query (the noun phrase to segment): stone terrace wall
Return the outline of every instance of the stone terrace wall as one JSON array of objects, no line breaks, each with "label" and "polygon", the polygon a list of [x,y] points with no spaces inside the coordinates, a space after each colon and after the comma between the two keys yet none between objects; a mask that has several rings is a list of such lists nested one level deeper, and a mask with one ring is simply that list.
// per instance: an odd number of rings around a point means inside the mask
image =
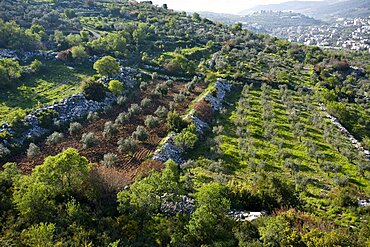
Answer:
[{"label": "stone terrace wall", "polygon": [[333,116],[328,113],[326,108],[324,104],[322,103],[320,103],[320,107],[321,109],[324,113],[327,118],[329,118],[332,123],[333,124],[338,127],[342,135],[350,141],[354,147],[358,149],[359,151],[364,153],[366,157],[366,158],[370,160],[370,151],[365,149],[362,145],[360,141],[359,141],[342,125],[337,118]]},{"label": "stone terrace wall", "polygon": [[[161,147],[156,150],[154,155],[152,159],[157,161],[165,162],[171,159],[178,164],[181,164],[185,161],[182,159],[183,151],[175,146],[173,139],[178,134],[171,134],[165,138],[162,143],[163,143]],[[206,101],[210,102],[211,106],[213,112],[219,111],[222,107],[222,103],[225,97],[227,92],[231,90],[232,85],[226,81],[221,79],[218,79],[214,86],[217,94],[218,95],[214,96],[210,93],[207,94],[202,98],[200,100],[204,98]],[[206,128],[208,128],[208,124],[203,121],[197,117],[193,113],[189,117],[194,124],[198,135],[201,136]]]},{"label": "stone terrace wall", "polygon": [[[4,145],[17,144],[22,145],[26,140],[40,137],[50,132],[52,128],[49,129],[43,128],[39,125],[37,115],[41,112],[49,110],[53,110],[59,115],[53,119],[55,123],[59,123],[64,124],[84,118],[91,110],[93,112],[101,110],[112,105],[116,102],[117,97],[109,93],[103,102],[98,102],[86,99],[82,93],[78,93],[62,100],[61,101],[36,110],[27,115],[25,120],[27,128],[21,133],[16,133],[20,137],[16,139],[11,143],[3,142]],[[121,68],[121,73],[115,78],[120,80],[125,86],[126,88],[135,86],[137,82],[134,78],[139,72],[138,70],[130,68]],[[15,132],[8,124],[4,123],[0,128],[0,133],[6,130],[10,133],[15,133]]]}]

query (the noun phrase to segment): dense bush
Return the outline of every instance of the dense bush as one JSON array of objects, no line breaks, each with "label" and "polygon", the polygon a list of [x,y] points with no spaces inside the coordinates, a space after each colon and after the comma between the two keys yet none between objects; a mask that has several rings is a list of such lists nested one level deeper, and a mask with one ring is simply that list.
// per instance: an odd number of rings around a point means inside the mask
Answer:
[{"label": "dense bush", "polygon": [[76,122],[74,122],[70,123],[70,125],[69,130],[68,130],[71,136],[76,136],[80,135],[81,132],[83,127],[82,126],[80,123]]},{"label": "dense bush", "polygon": [[104,99],[106,95],[106,89],[103,84],[95,80],[94,78],[90,77],[86,77],[82,80],[81,87],[82,92],[87,99],[96,101],[100,101]]},{"label": "dense bush", "polygon": [[55,145],[61,143],[64,137],[63,133],[55,132],[53,133],[48,137],[47,136],[46,143],[46,144],[50,146]]},{"label": "dense bush", "polygon": [[35,32],[31,29],[24,29],[20,27],[17,23],[13,21],[9,22],[4,22],[3,19],[0,19],[0,48],[13,49],[35,50],[42,48],[41,38],[39,34]]},{"label": "dense bush", "polygon": [[143,142],[147,140],[149,136],[149,134],[147,130],[142,126],[137,126],[136,131],[135,130],[132,134],[132,137],[137,140]]},{"label": "dense bush", "polygon": [[0,144],[0,157],[1,159],[6,157],[6,156],[10,154],[10,150],[2,144]]},{"label": "dense bush", "polygon": [[116,59],[110,56],[106,56],[102,58],[94,63],[93,67],[97,72],[98,73],[103,76],[112,76],[118,74],[120,68],[119,64]]},{"label": "dense bush", "polygon": [[58,116],[58,114],[56,111],[50,109],[41,111],[37,114],[38,121],[40,126],[46,128],[51,128],[54,122],[53,121],[54,118]]},{"label": "dense bush", "polygon": [[32,158],[34,158],[40,155],[41,153],[40,148],[36,145],[34,143],[30,143],[29,148],[27,150],[27,157]]},{"label": "dense bush", "polygon": [[118,147],[118,151],[121,153],[127,153],[131,155],[137,150],[138,146],[138,144],[136,140],[132,138],[127,138],[129,139],[120,139],[117,143]]},{"label": "dense bush", "polygon": [[146,127],[151,128],[149,129],[155,128],[159,126],[159,122],[160,123],[158,118],[151,115],[148,115],[145,120],[144,122]]},{"label": "dense bush", "polygon": [[88,57],[88,55],[84,47],[80,45],[79,46],[75,46],[71,48],[71,50],[72,58],[77,60],[79,61],[83,61],[87,59]]},{"label": "dense bush", "polygon": [[116,125],[113,122],[109,121],[110,122],[106,122],[104,126],[103,136],[107,138],[110,138],[114,136],[118,133],[118,129]]},{"label": "dense bush", "polygon": [[119,161],[119,159],[117,155],[113,153],[107,153],[109,154],[105,154],[103,158],[103,162],[102,160],[103,165],[107,166],[108,167],[114,167]]},{"label": "dense bush", "polygon": [[89,133],[85,133],[82,135],[81,142],[83,144],[83,148],[90,148],[97,145],[99,141],[99,140],[94,133],[90,132]]},{"label": "dense bush", "polygon": [[168,112],[167,119],[167,127],[168,127],[170,131],[181,132],[182,129],[186,128],[188,124],[176,111],[171,111],[173,112]]},{"label": "dense bush", "polygon": [[30,64],[30,68],[33,73],[34,73],[38,72],[41,68],[42,66],[42,62],[36,59]]},{"label": "dense bush", "polygon": [[181,133],[180,133],[175,136],[173,140],[176,146],[184,150],[193,149],[198,139],[196,132],[195,126],[193,125],[189,125],[189,126],[181,131]]},{"label": "dense bush", "polygon": [[108,88],[114,95],[119,96],[117,95],[122,95],[124,89],[123,85],[120,81],[116,80],[111,80],[109,83]]}]

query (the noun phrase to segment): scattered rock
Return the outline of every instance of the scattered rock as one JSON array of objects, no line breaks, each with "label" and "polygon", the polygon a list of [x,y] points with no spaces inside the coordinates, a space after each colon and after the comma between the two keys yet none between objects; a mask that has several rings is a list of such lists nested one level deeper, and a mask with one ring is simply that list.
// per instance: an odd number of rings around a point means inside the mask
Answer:
[{"label": "scattered rock", "polygon": [[334,125],[338,127],[342,135],[350,141],[353,145],[355,147],[360,151],[364,153],[366,157],[366,158],[370,160],[370,151],[365,149],[359,141],[352,135],[350,133],[339,121],[336,117],[333,116],[328,113],[326,108],[324,104],[322,103],[319,104],[319,105],[321,109],[324,113],[330,120]]},{"label": "scattered rock", "polygon": [[259,212],[252,212],[244,211],[230,210],[228,214],[228,216],[232,218],[237,221],[252,221],[257,219],[263,216],[267,215],[267,212],[263,211]]},{"label": "scattered rock", "polygon": [[152,159],[155,160],[162,161],[160,162],[165,162],[171,159],[178,164],[184,163],[181,157],[183,151],[175,146],[173,139],[176,135],[177,134],[170,134],[170,135],[165,138],[167,139],[164,139],[163,144],[160,148],[156,150]]},{"label": "scattered rock", "polygon": [[162,213],[173,216],[179,213],[183,214],[187,214],[189,215],[193,213],[195,209],[195,200],[186,196],[182,195],[173,195],[164,194],[161,198],[163,202],[162,201],[161,207],[160,209]]},{"label": "scattered rock", "polygon": [[358,199],[358,203],[359,207],[370,207],[370,199]]},{"label": "scattered rock", "polygon": [[215,87],[217,95],[215,96],[214,96],[210,93],[205,96],[204,99],[209,102],[210,102],[212,110],[215,112],[215,111],[219,111],[222,107],[222,103],[226,94],[226,93],[230,91],[232,85],[226,81],[221,79],[218,79],[215,85]]},{"label": "scattered rock", "polygon": [[[84,117],[90,112],[94,112],[99,111],[111,106],[118,98],[112,94],[108,93],[107,97],[101,102],[86,99],[82,92],[61,100],[57,103],[43,107],[32,112],[26,116],[25,120],[27,128],[23,133],[19,133],[19,138],[13,140],[11,144],[19,144],[21,145],[28,139],[38,138],[46,134],[52,130],[52,125],[50,129],[42,128],[39,124],[37,115],[41,112],[49,110],[54,110],[58,116],[53,119],[54,123],[65,124],[82,119]],[[128,68],[122,68],[120,74],[116,78],[123,82],[126,88],[129,87],[134,87],[138,82],[134,78],[138,71],[139,70]],[[0,133],[6,130],[11,133],[13,131],[7,123],[4,123],[0,128]]]},{"label": "scattered rock", "polygon": [[[171,159],[180,165],[185,161],[182,158],[183,150],[181,150],[174,145],[173,139],[177,134],[171,134],[163,140],[163,144],[160,148],[156,150],[152,159],[160,161],[165,162]],[[222,103],[226,95],[226,93],[230,91],[232,85],[226,81],[221,79],[218,79],[215,85],[217,96],[210,95],[210,93],[204,96],[204,100],[205,99],[210,102],[213,111],[219,111],[222,107]],[[194,115],[189,115],[188,118],[195,124],[198,135],[203,135],[204,130],[208,128],[208,124],[200,119]]]}]

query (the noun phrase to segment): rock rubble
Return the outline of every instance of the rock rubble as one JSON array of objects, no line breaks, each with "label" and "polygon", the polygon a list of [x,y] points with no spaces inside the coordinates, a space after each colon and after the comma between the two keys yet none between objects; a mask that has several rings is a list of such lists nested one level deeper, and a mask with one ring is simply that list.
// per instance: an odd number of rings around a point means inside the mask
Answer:
[{"label": "rock rubble", "polygon": [[336,117],[333,116],[328,113],[326,108],[324,104],[322,103],[319,104],[321,109],[324,113],[326,117],[330,119],[330,120],[334,125],[338,127],[342,135],[350,141],[354,147],[358,149],[359,151],[364,153],[366,157],[366,158],[370,160],[370,151],[365,149],[361,143],[341,124]]},{"label": "rock rubble", "polygon": [[[171,134],[165,138],[162,142],[163,144],[160,148],[156,150],[152,159],[160,161],[165,162],[171,159],[178,164],[182,164],[184,161],[182,158],[183,150],[181,150],[174,145],[173,139],[177,134]],[[213,112],[219,111],[222,107],[222,103],[226,95],[226,93],[230,91],[232,85],[226,81],[219,78],[215,84],[216,96],[213,96],[210,92],[203,97],[206,101],[210,102],[211,106]],[[203,135],[204,129],[208,128],[208,124],[197,117],[193,114],[186,116],[195,124],[197,133],[199,136]]]},{"label": "rock rubble", "polygon": [[227,215],[236,221],[252,221],[257,219],[268,214],[265,211],[257,212],[240,211],[236,210],[235,210],[230,210]]},{"label": "rock rubble", "polygon": [[161,197],[162,201],[161,207],[160,208],[161,212],[167,215],[175,215],[179,213],[183,214],[187,214],[189,215],[193,213],[195,209],[195,200],[187,196],[182,195],[178,195],[173,198],[170,199],[169,197],[174,197],[174,195],[170,195],[166,194]]},{"label": "rock rubble", "polygon": [[[113,105],[118,98],[109,92],[103,102],[98,102],[86,99],[82,93],[78,93],[62,100],[54,104],[43,107],[32,112],[26,116],[25,123],[26,129],[21,133],[17,133],[20,137],[12,141],[12,143],[4,143],[5,145],[14,144],[21,145],[28,139],[38,138],[50,132],[53,126],[48,129],[41,127],[38,120],[38,114],[45,111],[52,110],[56,112],[57,116],[53,119],[54,123],[65,124],[84,118],[89,112],[94,112],[102,110]],[[129,87],[133,87],[137,82],[135,79],[136,74],[140,72],[135,69],[125,67],[120,69],[120,74],[115,78],[122,82],[126,88]],[[15,133],[9,124],[5,123],[0,127],[0,133],[7,131],[10,133]],[[107,78],[105,79],[109,81],[111,79]]]}]

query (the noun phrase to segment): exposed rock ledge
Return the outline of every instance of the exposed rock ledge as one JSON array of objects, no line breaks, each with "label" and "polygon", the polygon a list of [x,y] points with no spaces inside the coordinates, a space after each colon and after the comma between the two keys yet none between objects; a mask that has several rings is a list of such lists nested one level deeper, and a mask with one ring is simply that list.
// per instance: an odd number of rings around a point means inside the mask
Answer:
[{"label": "exposed rock ledge", "polygon": [[[174,145],[173,138],[177,135],[172,133],[162,140],[162,145],[156,150],[152,159],[160,161],[165,162],[171,159],[178,164],[181,164],[185,161],[182,159],[183,151]],[[204,99],[209,102],[210,102],[211,106],[213,112],[219,111],[222,107],[222,103],[225,97],[227,92],[231,90],[232,85],[226,81],[218,78],[214,86],[217,94],[218,95],[214,96],[210,93],[208,93],[199,100]],[[208,128],[208,124],[200,119],[193,114],[195,113],[190,113],[187,117],[194,123],[198,135],[201,136],[206,128]]]},{"label": "exposed rock ledge", "polygon": [[366,158],[370,160],[370,151],[365,149],[361,143],[341,124],[337,118],[333,116],[328,113],[326,108],[324,104],[322,103],[319,104],[321,109],[324,113],[330,120],[332,123],[338,127],[342,135],[350,141],[354,147],[356,147],[359,151],[364,153],[366,157]]}]

